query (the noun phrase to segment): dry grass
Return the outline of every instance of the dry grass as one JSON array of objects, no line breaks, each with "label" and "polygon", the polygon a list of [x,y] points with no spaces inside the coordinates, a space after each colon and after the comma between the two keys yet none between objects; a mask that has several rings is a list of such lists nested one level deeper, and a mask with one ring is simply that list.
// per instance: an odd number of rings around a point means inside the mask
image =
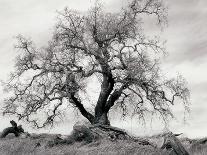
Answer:
[{"label": "dry grass", "polygon": [[192,155],[207,155],[207,143],[205,142],[203,143],[202,141],[205,139],[206,141],[206,138],[203,138],[201,139],[191,140],[194,141],[190,144],[188,146],[189,153]]},{"label": "dry grass", "polygon": [[5,137],[7,138],[0,139],[0,154],[3,155],[132,155],[136,154],[141,155],[161,155],[161,151],[159,151],[159,149],[154,148],[151,146],[147,146],[139,145],[135,142],[128,141],[124,140],[115,141],[113,142],[109,140],[98,140],[98,141],[87,144],[85,144],[81,142],[77,143],[73,143],[72,145],[57,145],[53,147],[48,147],[48,141],[52,140],[54,137],[53,135],[49,136],[50,135],[43,135],[39,136],[36,136],[36,138],[18,138],[11,136]]},{"label": "dry grass", "polygon": [[[0,155],[164,155],[165,153],[159,149],[162,142],[161,137],[155,137],[151,138],[151,142],[157,147],[155,147],[148,145],[140,145],[135,142],[128,140],[121,140],[113,141],[105,139],[94,141],[92,143],[76,142],[70,145],[66,144],[58,145],[53,146],[55,147],[49,147],[48,144],[49,141],[54,140],[57,135],[39,134],[41,135],[33,135],[33,137],[23,138],[17,138],[11,135],[5,138],[0,139]],[[191,155],[207,155],[207,144],[200,144],[196,143],[196,140],[189,142],[189,139],[181,139],[182,143]]]}]

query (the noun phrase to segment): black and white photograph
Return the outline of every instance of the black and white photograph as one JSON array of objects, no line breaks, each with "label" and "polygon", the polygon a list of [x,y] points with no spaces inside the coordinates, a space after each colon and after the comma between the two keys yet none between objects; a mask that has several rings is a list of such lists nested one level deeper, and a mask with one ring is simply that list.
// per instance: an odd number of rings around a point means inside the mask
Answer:
[{"label": "black and white photograph", "polygon": [[207,0],[201,0],[17,0],[0,0],[0,155],[207,155],[207,37]]}]

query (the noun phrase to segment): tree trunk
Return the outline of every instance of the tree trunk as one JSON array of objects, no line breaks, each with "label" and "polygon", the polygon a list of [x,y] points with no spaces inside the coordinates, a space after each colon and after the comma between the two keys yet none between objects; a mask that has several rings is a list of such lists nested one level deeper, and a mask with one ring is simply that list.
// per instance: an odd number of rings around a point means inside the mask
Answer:
[{"label": "tree trunk", "polygon": [[106,112],[102,112],[104,113],[100,113],[95,116],[94,124],[105,125],[110,125],[110,121],[108,120],[108,116]]}]

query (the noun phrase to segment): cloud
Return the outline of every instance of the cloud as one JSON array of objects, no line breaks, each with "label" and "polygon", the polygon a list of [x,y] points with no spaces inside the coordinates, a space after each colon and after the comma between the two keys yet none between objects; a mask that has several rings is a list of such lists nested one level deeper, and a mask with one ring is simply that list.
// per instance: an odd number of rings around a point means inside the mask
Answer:
[{"label": "cloud", "polygon": [[169,59],[172,63],[180,63],[184,61],[193,61],[193,63],[200,63],[200,61],[204,61],[204,57],[207,57],[207,37],[206,39],[207,30],[204,25],[207,25],[206,16],[207,14],[207,10],[204,4],[206,2],[202,1],[197,1],[193,0],[187,1],[188,0],[183,0],[181,1],[169,1],[169,26],[166,31],[165,34],[166,39],[167,37],[168,42],[167,44],[168,50],[171,55]]}]

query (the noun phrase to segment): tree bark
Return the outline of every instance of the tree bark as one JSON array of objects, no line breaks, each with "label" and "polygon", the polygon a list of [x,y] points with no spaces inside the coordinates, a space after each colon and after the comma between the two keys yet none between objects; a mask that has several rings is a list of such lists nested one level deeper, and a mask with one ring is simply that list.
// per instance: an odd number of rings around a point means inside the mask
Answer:
[{"label": "tree bark", "polygon": [[[101,86],[101,91],[99,95],[97,103],[95,109],[95,115],[94,124],[96,124],[109,125],[110,123],[107,116],[108,112],[107,110],[106,112],[106,104],[111,92],[112,92],[114,87],[115,81],[114,81],[110,66],[109,65],[107,62],[107,59],[102,57],[95,57],[99,63],[102,71],[103,79]],[[102,51],[102,47],[100,47],[100,50],[103,55],[105,54],[103,53],[108,51]]]},{"label": "tree bark", "polygon": [[108,116],[106,112],[102,112],[104,113],[97,115],[99,116],[96,116],[94,120],[94,124],[105,125],[110,125],[110,120],[109,122]]}]

